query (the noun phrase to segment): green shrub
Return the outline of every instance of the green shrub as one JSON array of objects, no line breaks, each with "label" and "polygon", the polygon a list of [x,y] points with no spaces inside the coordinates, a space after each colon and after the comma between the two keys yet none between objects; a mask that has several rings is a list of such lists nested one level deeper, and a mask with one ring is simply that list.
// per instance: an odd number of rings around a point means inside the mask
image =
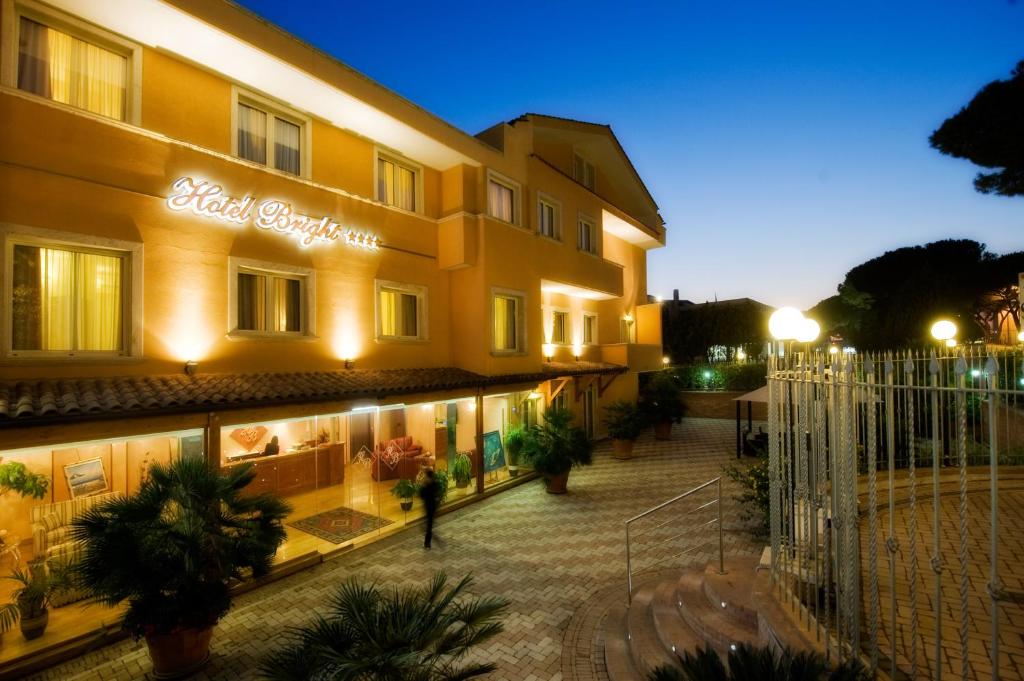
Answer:
[{"label": "green shrub", "polygon": [[767,364],[752,362],[741,363],[726,363],[681,365],[673,368],[682,390],[701,391],[749,391],[766,385]]},{"label": "green shrub", "polygon": [[757,521],[759,532],[766,535],[770,532],[770,503],[768,457],[765,452],[761,451],[756,462],[744,467],[729,466],[724,468],[724,472],[728,477],[741,485],[743,492],[735,498],[743,505],[743,518],[752,521]]},{"label": "green shrub", "polygon": [[657,668],[648,675],[648,681],[866,681],[872,677],[859,661],[845,661],[833,670],[822,655],[812,652],[796,652],[787,648],[780,655],[771,646],[754,646],[747,643],[741,643],[728,653],[728,668],[723,663],[719,654],[710,647],[700,648],[694,653],[684,652],[679,658],[680,667],[664,665]]},{"label": "green shrub", "polygon": [[391,489],[391,493],[397,498],[402,499],[411,499],[417,495],[418,487],[414,481],[407,479],[399,479]]},{"label": "green shrub", "polygon": [[675,373],[671,370],[662,370],[651,375],[640,391],[640,398],[639,407],[645,419],[650,423],[656,424],[671,421],[679,424],[688,409],[682,399],[681,388]]},{"label": "green shrub", "polygon": [[469,456],[465,453],[459,452],[452,462],[449,471],[458,486],[465,487],[469,482],[472,477],[472,466]]},{"label": "green shrub", "polygon": [[582,429],[572,424],[573,415],[571,411],[566,409],[550,409],[544,415],[544,424],[531,426],[527,431],[524,445],[521,453],[524,460],[530,463],[537,472],[546,477],[563,473],[574,467],[592,464],[592,444]]},{"label": "green shrub", "polygon": [[605,407],[605,423],[607,427],[609,436],[614,439],[634,441],[639,436],[645,425],[645,420],[643,415],[636,404],[622,400],[618,400]]}]

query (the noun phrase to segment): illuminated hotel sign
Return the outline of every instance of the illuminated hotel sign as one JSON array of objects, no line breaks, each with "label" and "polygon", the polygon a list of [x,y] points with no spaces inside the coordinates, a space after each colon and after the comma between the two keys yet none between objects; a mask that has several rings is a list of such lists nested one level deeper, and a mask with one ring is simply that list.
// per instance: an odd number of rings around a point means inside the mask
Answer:
[{"label": "illuminated hotel sign", "polygon": [[176,211],[189,210],[196,215],[241,225],[251,221],[257,228],[272,231],[296,238],[304,247],[316,243],[328,243],[342,240],[348,245],[374,250],[380,247],[380,239],[376,236],[359,232],[343,227],[328,216],[314,217],[296,212],[289,203],[276,199],[258,200],[250,195],[239,198],[227,196],[220,185],[201,179],[189,177],[181,177],[172,184],[172,192],[166,199],[168,207]]}]

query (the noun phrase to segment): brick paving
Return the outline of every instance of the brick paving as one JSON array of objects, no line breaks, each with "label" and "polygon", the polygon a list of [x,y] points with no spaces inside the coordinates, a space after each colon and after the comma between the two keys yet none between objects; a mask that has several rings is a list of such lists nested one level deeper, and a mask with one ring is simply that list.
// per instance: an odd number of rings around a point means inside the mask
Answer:
[{"label": "brick paving", "polygon": [[[991,651],[991,608],[987,588],[989,580],[990,498],[987,489],[970,492],[967,497],[967,643],[968,679],[979,681],[992,678]],[[896,651],[899,668],[910,673],[912,653],[910,539],[908,528],[911,513],[908,505],[896,508],[894,521],[901,552],[897,557],[895,589],[890,584],[888,562],[884,544],[889,513],[880,513],[879,522],[882,529],[878,549],[880,612],[880,648],[883,655],[891,655],[891,595],[895,590],[897,621]],[[960,679],[963,659],[959,638],[959,627],[961,618],[958,497],[940,496],[940,553],[943,567],[941,621],[942,677]],[[916,646],[919,678],[935,679],[935,648],[939,630],[935,613],[935,574],[932,569],[934,517],[932,509],[931,484],[919,484],[917,511],[917,591],[918,635]],[[1024,593],[1024,492],[1001,488],[999,500],[999,570],[1003,587],[1011,592]],[[1008,602],[999,607],[1000,677],[1006,681],[1020,681],[1024,674],[1024,604]],[[868,594],[867,557],[868,539],[862,536],[865,598]]]},{"label": "brick paving", "polygon": [[[437,532],[446,544],[428,552],[424,550],[418,526],[238,597],[231,612],[215,629],[211,664],[194,679],[256,679],[258,662],[277,642],[283,629],[305,623],[342,581],[353,575],[397,585],[420,585],[438,568],[456,578],[471,572],[475,579],[472,593],[502,595],[511,601],[503,633],[481,648],[476,655],[499,665],[491,680],[604,679],[601,642],[595,640],[595,630],[612,599],[625,599],[624,519],[721,474],[722,466],[734,463],[734,423],[728,420],[688,419],[674,428],[672,441],[658,443],[647,433],[637,444],[632,461],[613,460],[608,443],[597,447],[594,466],[572,472],[567,496],[546,495],[537,480],[439,518]],[[144,643],[127,640],[93,652],[32,677],[39,680],[150,679],[150,663]],[[725,551],[727,555],[758,555],[763,544],[753,539],[733,497],[739,491],[731,481],[724,482]],[[713,529],[689,521],[671,537],[675,545],[701,549],[674,560],[675,565],[701,564],[711,559]],[[664,563],[645,565],[653,570],[668,566]]]}]

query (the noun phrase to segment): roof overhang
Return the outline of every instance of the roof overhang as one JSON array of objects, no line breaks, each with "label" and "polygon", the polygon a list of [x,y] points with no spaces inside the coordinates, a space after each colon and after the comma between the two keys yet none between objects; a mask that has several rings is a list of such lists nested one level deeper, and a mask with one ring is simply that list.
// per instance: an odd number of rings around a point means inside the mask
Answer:
[{"label": "roof overhang", "polygon": [[602,209],[602,229],[607,233],[646,250],[662,247],[664,244],[645,230],[624,220],[607,210]]},{"label": "roof overhang", "polygon": [[545,279],[541,279],[541,291],[545,293],[551,293],[567,295],[567,296],[589,300],[609,300],[619,297],[615,295],[607,292],[581,287],[576,285]]},{"label": "roof overhang", "polygon": [[228,79],[267,94],[291,106],[377,142],[425,164],[441,170],[460,164],[479,165],[477,161],[391,115],[287,62],[177,8],[156,0],[47,0],[48,4],[157,50],[162,50],[219,73]]}]

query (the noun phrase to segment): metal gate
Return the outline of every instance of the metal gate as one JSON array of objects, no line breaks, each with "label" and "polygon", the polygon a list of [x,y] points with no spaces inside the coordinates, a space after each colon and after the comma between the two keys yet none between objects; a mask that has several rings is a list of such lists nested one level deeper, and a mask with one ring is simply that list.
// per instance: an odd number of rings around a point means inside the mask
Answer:
[{"label": "metal gate", "polygon": [[1024,655],[1024,519],[1024,373],[1021,354],[946,349],[941,353],[902,352],[875,355],[790,353],[769,362],[769,453],[772,574],[777,596],[805,622],[832,659],[861,658],[875,672],[918,679],[963,678],[1021,679]]}]

